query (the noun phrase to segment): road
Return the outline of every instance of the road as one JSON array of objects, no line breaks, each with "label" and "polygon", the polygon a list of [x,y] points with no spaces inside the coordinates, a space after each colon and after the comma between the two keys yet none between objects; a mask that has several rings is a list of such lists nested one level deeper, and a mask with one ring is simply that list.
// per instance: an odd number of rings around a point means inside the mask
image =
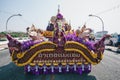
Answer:
[{"label": "road", "polygon": [[104,56],[103,60],[99,64],[92,67],[92,71],[88,75],[86,74],[82,74],[82,75],[70,73],[63,74],[43,75],[37,75],[25,74],[23,70],[25,69],[22,67],[18,67],[11,62],[11,58],[9,56],[8,50],[3,50],[1,51],[0,52],[0,80],[120,80],[120,54],[113,52],[112,52],[105,50]]}]

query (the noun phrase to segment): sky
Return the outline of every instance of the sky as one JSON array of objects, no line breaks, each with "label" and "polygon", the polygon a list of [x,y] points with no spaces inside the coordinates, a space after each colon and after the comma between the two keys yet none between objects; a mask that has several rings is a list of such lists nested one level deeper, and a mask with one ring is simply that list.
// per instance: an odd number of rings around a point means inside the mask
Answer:
[{"label": "sky", "polygon": [[[102,29],[103,26],[104,28],[104,30],[109,32],[107,33],[116,33],[114,32],[120,33],[119,29],[120,27],[120,0],[0,0],[0,32],[6,30],[6,22],[9,17],[16,14],[20,14],[23,16],[15,16],[9,19],[7,26],[8,30],[13,31],[20,31],[25,32],[27,27],[29,27],[33,24],[38,28],[45,30],[51,17],[57,15],[58,4],[59,6],[60,4],[60,11],[61,13],[68,22],[71,22],[71,25],[73,29],[77,29],[78,27],[82,27],[86,22],[86,26],[93,29],[95,32],[103,30]],[[87,15],[92,14],[97,16],[99,17],[89,16]],[[98,17],[102,18],[102,21],[101,21]],[[102,24],[102,22],[103,21],[104,24]]]}]

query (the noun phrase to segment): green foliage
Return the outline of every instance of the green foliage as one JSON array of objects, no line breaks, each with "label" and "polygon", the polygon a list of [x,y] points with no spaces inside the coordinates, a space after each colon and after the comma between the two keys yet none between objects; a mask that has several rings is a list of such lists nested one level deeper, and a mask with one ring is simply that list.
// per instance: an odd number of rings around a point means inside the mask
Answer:
[{"label": "green foliage", "polygon": [[[27,37],[27,34],[24,32],[9,32],[11,33],[7,33],[9,34],[13,37]],[[4,38],[6,33],[7,32],[0,32],[0,38]]]}]

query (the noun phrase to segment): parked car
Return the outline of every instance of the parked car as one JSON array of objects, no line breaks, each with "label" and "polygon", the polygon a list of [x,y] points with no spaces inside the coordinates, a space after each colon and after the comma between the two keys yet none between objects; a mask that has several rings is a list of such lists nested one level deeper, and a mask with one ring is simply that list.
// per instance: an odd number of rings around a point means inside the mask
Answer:
[{"label": "parked car", "polygon": [[120,35],[118,35],[117,41],[115,45],[117,48],[120,44]]},{"label": "parked car", "polygon": [[118,44],[118,40],[120,37],[117,36],[119,35],[111,35],[111,37],[106,39],[105,44],[105,45],[112,46],[116,46],[117,48]]}]

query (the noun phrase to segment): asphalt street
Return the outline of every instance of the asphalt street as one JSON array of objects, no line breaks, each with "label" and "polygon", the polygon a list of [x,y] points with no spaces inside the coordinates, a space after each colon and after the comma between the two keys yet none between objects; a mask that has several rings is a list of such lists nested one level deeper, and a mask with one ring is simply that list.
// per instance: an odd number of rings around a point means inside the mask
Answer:
[{"label": "asphalt street", "polygon": [[3,50],[1,51],[0,52],[0,80],[120,80],[120,54],[118,53],[117,53],[110,51],[105,50],[104,55],[104,57],[102,61],[97,65],[92,66],[92,71],[88,75],[86,74],[78,75],[80,74],[70,73],[61,74],[43,75],[37,75],[25,74],[24,72],[24,68],[22,67],[18,67],[13,63],[11,62],[11,58],[10,58],[8,50]]}]

